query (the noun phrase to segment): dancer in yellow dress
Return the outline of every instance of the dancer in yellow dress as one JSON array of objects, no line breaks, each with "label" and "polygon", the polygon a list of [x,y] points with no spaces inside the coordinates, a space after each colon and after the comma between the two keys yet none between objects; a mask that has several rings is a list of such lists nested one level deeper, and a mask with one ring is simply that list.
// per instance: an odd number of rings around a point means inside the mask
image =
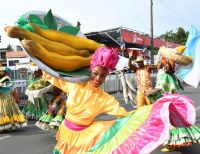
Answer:
[{"label": "dancer in yellow dress", "polygon": [[[169,115],[170,105],[176,106],[177,103],[181,103],[181,110],[172,110],[173,114],[179,112],[179,116],[173,118],[179,120],[183,116],[187,119],[191,119],[185,123],[193,124],[194,118],[194,114],[187,114],[194,110],[193,103],[191,99],[181,96],[170,97],[170,101],[167,97],[162,99],[152,105],[144,106],[133,112],[128,112],[121,106],[116,98],[103,91],[100,86],[103,84],[110,70],[114,69],[118,61],[118,57],[117,52],[113,49],[103,47],[96,50],[90,63],[90,76],[89,81],[82,83],[72,83],[51,76],[44,72],[43,77],[57,87],[61,89],[68,94],[68,98],[66,102],[67,111],[66,112],[65,118],[59,128],[56,138],[57,142],[54,150],[54,154],[65,154],[104,153],[117,153],[121,154],[126,153],[145,154],[151,152],[160,145],[167,139],[167,134],[169,131],[169,126],[170,120]],[[109,121],[101,120],[95,120],[95,117],[102,113],[104,113],[115,116],[119,119]]]}]

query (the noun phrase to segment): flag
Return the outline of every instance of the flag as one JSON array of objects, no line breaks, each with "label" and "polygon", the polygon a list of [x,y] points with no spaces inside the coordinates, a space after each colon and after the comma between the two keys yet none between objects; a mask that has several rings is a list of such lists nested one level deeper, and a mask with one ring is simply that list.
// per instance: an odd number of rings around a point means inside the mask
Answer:
[{"label": "flag", "polygon": [[192,57],[194,63],[187,68],[183,68],[178,70],[178,74],[181,79],[188,84],[196,88],[198,86],[200,79],[200,31],[198,31],[195,27],[191,27],[190,32],[189,30],[189,35],[186,44],[186,48],[183,54],[184,55]]}]

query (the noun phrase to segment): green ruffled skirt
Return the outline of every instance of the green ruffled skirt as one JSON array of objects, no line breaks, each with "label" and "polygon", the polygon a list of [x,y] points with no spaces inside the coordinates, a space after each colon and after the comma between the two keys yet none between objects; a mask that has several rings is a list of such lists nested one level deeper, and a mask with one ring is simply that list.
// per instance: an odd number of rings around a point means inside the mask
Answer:
[{"label": "green ruffled skirt", "polygon": [[164,146],[170,149],[174,149],[184,147],[189,146],[193,144],[199,144],[200,142],[200,128],[196,126],[192,125],[194,126],[186,127],[184,127],[172,128],[170,131],[169,137],[167,141],[164,144]]},{"label": "green ruffled skirt", "polygon": [[58,128],[64,119],[65,114],[66,110],[65,103],[66,98],[66,94],[62,93],[61,94],[54,98],[52,102],[49,106],[47,111],[46,114],[43,114],[36,123],[35,125],[41,129],[43,130],[58,129]]},{"label": "green ruffled skirt", "polygon": [[28,100],[24,107],[22,111],[25,115],[27,118],[28,119],[33,119],[38,120],[41,116],[45,114],[48,107],[50,100],[51,102],[51,97],[50,97],[46,94],[42,94],[44,95],[40,98],[36,98],[35,97],[34,102]]}]

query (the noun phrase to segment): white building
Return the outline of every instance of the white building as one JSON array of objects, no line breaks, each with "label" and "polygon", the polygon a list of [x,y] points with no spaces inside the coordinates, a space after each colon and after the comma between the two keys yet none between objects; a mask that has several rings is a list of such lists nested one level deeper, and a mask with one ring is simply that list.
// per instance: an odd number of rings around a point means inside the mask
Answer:
[{"label": "white building", "polygon": [[24,51],[7,51],[6,54],[6,59],[7,67],[11,69],[10,76],[11,78],[14,82],[14,87],[17,87],[20,97],[23,98],[25,97],[26,99],[25,90],[27,85],[26,85],[28,80],[32,79],[32,75],[35,70],[38,70],[38,68],[37,66],[33,66],[30,62],[31,62],[30,58],[28,57]]}]

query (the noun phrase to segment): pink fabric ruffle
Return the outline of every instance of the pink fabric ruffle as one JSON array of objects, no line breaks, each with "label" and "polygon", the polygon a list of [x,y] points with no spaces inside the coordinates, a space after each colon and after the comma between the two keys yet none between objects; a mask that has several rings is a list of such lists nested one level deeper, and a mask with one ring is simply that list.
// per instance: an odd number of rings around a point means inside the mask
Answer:
[{"label": "pink fabric ruffle", "polygon": [[112,151],[112,154],[126,153],[127,154],[147,154],[157,148],[158,146],[163,144],[167,139],[169,135],[169,131],[170,123],[177,127],[184,126],[182,127],[187,127],[192,125],[195,124],[195,120],[196,116],[195,109],[193,103],[193,101],[189,98],[185,96],[177,94],[166,94],[165,96],[157,100],[155,104],[153,104],[153,106],[149,116],[147,120],[135,131],[125,140],[116,148]]}]

